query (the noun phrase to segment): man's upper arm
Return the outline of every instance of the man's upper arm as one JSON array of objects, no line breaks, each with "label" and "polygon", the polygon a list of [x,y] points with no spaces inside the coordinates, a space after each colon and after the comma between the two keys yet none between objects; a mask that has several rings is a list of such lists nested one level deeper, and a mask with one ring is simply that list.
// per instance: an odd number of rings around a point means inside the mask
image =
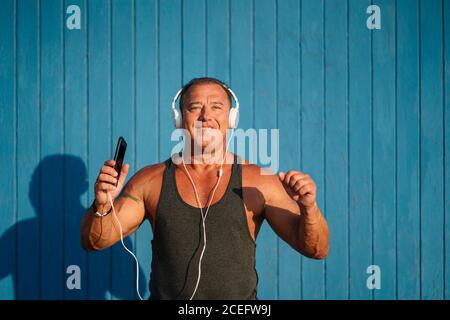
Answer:
[{"label": "man's upper arm", "polygon": [[[144,199],[144,194],[145,168],[136,173],[126,184],[119,195],[114,201],[114,205],[117,216],[121,224],[124,236],[127,236],[135,231],[140,225],[146,217],[146,211]],[[114,228],[116,232],[120,239],[120,234],[118,228]]]},{"label": "man's upper arm", "polygon": [[265,200],[264,216],[273,230],[275,231],[277,235],[299,252],[298,231],[300,213],[300,209],[298,205],[287,193],[277,175],[273,174],[260,177],[264,181],[262,184],[262,188]]}]

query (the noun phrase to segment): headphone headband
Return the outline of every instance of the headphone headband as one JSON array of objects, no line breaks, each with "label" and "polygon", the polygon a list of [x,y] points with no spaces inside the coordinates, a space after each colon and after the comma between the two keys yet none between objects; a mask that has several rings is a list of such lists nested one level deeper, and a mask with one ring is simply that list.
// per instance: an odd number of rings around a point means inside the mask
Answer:
[{"label": "headphone headband", "polygon": [[[226,89],[232,96],[235,101],[235,106],[234,108],[238,109],[239,109],[239,103],[238,99],[236,95],[231,88],[228,87],[224,85],[221,86]],[[179,89],[173,99],[172,104],[172,109],[175,109],[176,111],[176,102],[177,100],[180,96],[184,88],[183,86],[181,89]],[[232,109],[233,107],[231,105]]]}]

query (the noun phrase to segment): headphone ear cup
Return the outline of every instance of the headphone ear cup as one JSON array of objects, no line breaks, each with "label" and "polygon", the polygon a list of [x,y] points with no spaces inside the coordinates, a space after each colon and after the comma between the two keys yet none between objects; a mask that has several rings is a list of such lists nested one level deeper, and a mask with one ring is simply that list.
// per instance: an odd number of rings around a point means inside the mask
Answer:
[{"label": "headphone ear cup", "polygon": [[175,128],[181,128],[182,124],[182,119],[180,113],[177,109],[172,109],[173,111],[173,119]]},{"label": "headphone ear cup", "polygon": [[237,108],[231,108],[229,114],[229,128],[235,128],[238,126],[239,118],[239,112]]}]

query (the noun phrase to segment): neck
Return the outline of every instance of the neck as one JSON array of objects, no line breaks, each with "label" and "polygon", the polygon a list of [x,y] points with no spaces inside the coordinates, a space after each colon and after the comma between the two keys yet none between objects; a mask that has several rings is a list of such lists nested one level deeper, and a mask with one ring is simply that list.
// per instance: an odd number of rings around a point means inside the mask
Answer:
[{"label": "neck", "polygon": [[199,155],[190,155],[184,152],[182,154],[182,159],[185,166],[190,168],[198,172],[206,172],[214,170],[218,170],[224,165],[229,164],[233,162],[233,155],[230,153],[225,154],[225,148],[223,151],[213,155],[207,154],[208,155],[203,154]]},{"label": "neck", "polygon": [[216,144],[211,144],[205,147],[201,147],[191,140],[190,143],[185,144],[183,150],[183,160],[186,165],[190,165],[197,168],[207,168],[219,166],[226,162],[227,145],[225,140],[220,143]]}]

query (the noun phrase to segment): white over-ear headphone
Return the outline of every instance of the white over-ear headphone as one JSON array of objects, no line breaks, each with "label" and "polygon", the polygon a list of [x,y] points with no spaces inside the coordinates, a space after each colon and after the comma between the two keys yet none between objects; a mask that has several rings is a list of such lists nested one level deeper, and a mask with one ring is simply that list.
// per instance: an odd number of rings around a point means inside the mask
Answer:
[{"label": "white over-ear headphone", "polygon": [[[224,85],[221,85],[229,92],[230,92],[233,97],[235,101],[235,107],[231,107],[229,114],[229,128],[233,128],[233,129],[237,127],[239,120],[239,102],[235,94],[231,89]],[[177,129],[182,127],[182,117],[180,111],[176,109],[176,102],[180,95],[183,90],[183,88],[181,88],[176,94],[173,100],[172,105],[172,106],[174,125]]]}]

